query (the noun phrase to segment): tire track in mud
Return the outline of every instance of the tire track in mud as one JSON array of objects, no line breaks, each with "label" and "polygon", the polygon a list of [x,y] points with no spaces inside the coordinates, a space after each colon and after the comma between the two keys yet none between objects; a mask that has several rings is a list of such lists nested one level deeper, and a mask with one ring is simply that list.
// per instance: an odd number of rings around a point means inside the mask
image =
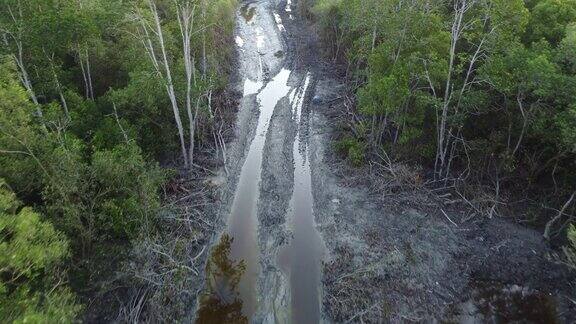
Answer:
[{"label": "tire track in mud", "polygon": [[[283,67],[286,46],[285,29],[275,1],[262,0],[243,3],[237,16],[238,25],[235,39],[239,58],[238,87],[244,95],[238,117],[237,138],[230,152],[231,172],[223,197],[222,218],[227,220],[227,228],[214,248],[207,266],[206,288],[199,307],[197,322],[233,321],[317,323],[320,318],[320,264],[322,241],[315,228],[308,144],[308,116],[304,103],[311,80],[311,74],[289,70]],[[288,4],[284,10],[288,12],[292,9]],[[255,126],[255,130],[245,129]]]},{"label": "tire track in mud", "polygon": [[[373,322],[433,319],[457,319],[446,312],[468,297],[469,278],[473,269],[479,268],[499,280],[510,278],[510,270],[503,272],[502,264],[509,264],[508,255],[494,256],[496,262],[485,262],[474,256],[487,257],[494,254],[484,241],[485,233],[519,233],[518,237],[510,238],[516,248],[530,242],[539,251],[545,250],[535,234],[527,230],[486,230],[470,225],[470,234],[456,232],[434,208],[422,208],[422,201],[428,202],[425,197],[393,197],[391,202],[372,196],[367,186],[343,184],[343,162],[334,156],[332,144],[340,107],[332,103],[341,97],[344,87],[329,63],[321,62],[315,36],[305,21],[290,9],[296,1],[258,0],[243,2],[237,16],[238,75],[235,84],[239,93],[244,93],[238,114],[236,138],[228,153],[230,174],[222,192],[219,228],[224,232],[219,243],[215,242],[207,269],[207,292],[201,299],[199,314],[207,314],[212,317],[197,317],[198,322],[284,323],[366,321]],[[325,239],[328,255],[314,282],[297,282],[293,274],[304,269],[295,262],[317,254],[302,249],[304,257],[296,256],[292,249],[300,243],[297,217],[308,214],[303,227],[307,231],[318,227]],[[227,238],[226,225],[233,229],[235,201],[240,201],[250,204],[249,212],[236,214],[238,227],[246,226],[248,258],[238,253]],[[522,272],[534,280],[540,278],[549,268],[538,269],[547,262],[524,248],[511,268],[529,268]],[[288,90],[286,95],[275,95],[275,103],[262,108],[260,95],[283,68],[290,68],[286,82],[276,85]],[[238,291],[242,275],[251,278],[243,298]],[[255,164],[249,156],[255,141],[264,143],[257,144],[260,155]],[[292,311],[301,307],[294,302],[303,301],[314,310]],[[242,176],[242,169],[259,165],[255,172]],[[241,182],[250,182],[251,194],[243,193]],[[302,298],[297,291],[297,284],[315,292],[305,292]],[[266,131],[257,131],[259,123],[266,120]],[[308,89],[305,85],[308,71],[313,72]],[[488,237],[495,245],[500,238],[497,234]],[[400,206],[394,202],[396,198],[405,199]],[[482,263],[470,269],[468,262]],[[303,102],[298,119],[298,103]],[[240,245],[241,238],[236,237],[236,244]],[[225,281],[217,276],[229,276]]]},{"label": "tire track in mud", "polygon": [[321,275],[320,262],[323,257],[325,248],[322,238],[316,228],[314,212],[314,202],[312,192],[312,182],[309,152],[309,110],[303,111],[306,99],[309,95],[308,88],[311,82],[311,74],[307,73],[302,87],[295,94],[292,100],[293,113],[292,118],[297,130],[293,140],[294,178],[294,185],[288,215],[288,220],[292,225],[293,237],[290,243],[282,249],[279,255],[279,263],[283,270],[290,278],[291,303],[292,307],[292,323],[318,323],[320,319],[319,292]]},{"label": "tire track in mud", "polygon": [[308,144],[308,119],[309,113],[304,104],[314,83],[309,73],[293,72],[289,82],[294,87],[288,97],[280,101],[273,117],[265,154],[266,160],[264,165],[261,190],[267,193],[260,202],[259,210],[260,228],[259,240],[262,251],[262,272],[259,284],[259,291],[262,298],[256,322],[271,322],[318,323],[320,316],[320,261],[323,255],[323,244],[315,225]]},{"label": "tire track in mud", "polygon": [[243,166],[241,172],[229,218],[228,233],[234,240],[231,249],[231,259],[236,260],[243,260],[246,267],[245,272],[239,284],[239,293],[242,300],[244,313],[249,317],[253,315],[257,307],[255,290],[256,280],[260,271],[258,264],[259,250],[256,240],[256,235],[258,228],[258,222],[256,218],[257,204],[259,200],[263,153],[271,118],[278,101],[288,93],[289,89],[287,82],[290,72],[284,69],[268,83],[257,94],[260,110],[256,131]]}]

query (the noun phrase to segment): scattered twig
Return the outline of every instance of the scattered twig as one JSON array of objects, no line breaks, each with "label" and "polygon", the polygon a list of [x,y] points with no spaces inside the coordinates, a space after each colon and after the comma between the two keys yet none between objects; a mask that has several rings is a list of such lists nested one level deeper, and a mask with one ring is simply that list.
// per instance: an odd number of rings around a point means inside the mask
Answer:
[{"label": "scattered twig", "polygon": [[549,240],[550,238],[550,232],[554,224],[561,218],[568,207],[569,207],[576,196],[576,190],[565,203],[562,208],[554,218],[553,218],[546,224],[545,229],[543,236],[545,239]]},{"label": "scattered twig", "polygon": [[452,221],[445,211],[442,209],[440,209],[441,211],[444,215],[450,222],[451,223],[457,227],[459,226],[453,221]]}]

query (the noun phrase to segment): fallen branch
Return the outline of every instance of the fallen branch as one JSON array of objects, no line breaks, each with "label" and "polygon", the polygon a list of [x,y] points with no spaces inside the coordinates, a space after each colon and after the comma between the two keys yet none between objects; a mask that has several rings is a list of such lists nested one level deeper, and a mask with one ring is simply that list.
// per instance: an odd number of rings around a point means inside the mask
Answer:
[{"label": "fallen branch", "polygon": [[576,195],[576,191],[574,192],[573,192],[571,196],[566,202],[556,216],[549,221],[546,225],[543,237],[548,240],[550,239],[550,232],[552,228],[552,227],[564,214],[567,208],[570,206]]},{"label": "fallen branch", "polygon": [[457,227],[459,226],[455,223],[455,222],[450,219],[450,218],[443,209],[440,209],[441,211],[444,215],[450,222],[451,223]]}]

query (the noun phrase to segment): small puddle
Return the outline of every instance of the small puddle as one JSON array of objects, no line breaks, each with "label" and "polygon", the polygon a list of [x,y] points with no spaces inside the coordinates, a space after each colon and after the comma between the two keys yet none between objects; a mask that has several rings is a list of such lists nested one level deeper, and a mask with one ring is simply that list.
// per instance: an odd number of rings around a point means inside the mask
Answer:
[{"label": "small puddle", "polygon": [[293,9],[292,8],[292,2],[291,0],[287,0],[287,3],[285,9],[285,13],[286,11],[289,15],[289,19],[292,20],[294,19],[294,17],[292,13]]},{"label": "small puddle", "polygon": [[277,26],[280,31],[285,31],[285,26],[284,28],[283,22],[279,14],[275,12],[274,11],[273,15]]},{"label": "small puddle", "polygon": [[513,322],[528,323],[559,323],[555,302],[552,296],[529,288],[516,285],[506,285],[495,282],[490,282],[478,281],[473,283],[472,288],[472,299],[460,305],[460,322],[470,323],[475,322],[482,322],[505,323]]},{"label": "small puddle", "polygon": [[291,0],[287,0],[287,3],[285,9],[286,12],[292,12],[292,2]]},{"label": "small puddle", "polygon": [[320,323],[320,299],[319,292],[321,271],[320,264],[324,254],[325,247],[320,235],[316,229],[313,208],[313,202],[310,163],[308,156],[309,152],[307,143],[308,129],[308,120],[302,117],[302,110],[305,96],[310,80],[310,75],[307,75],[302,86],[298,88],[290,98],[293,109],[293,121],[298,128],[293,145],[293,151],[295,167],[294,174],[294,187],[287,219],[292,222],[293,237],[291,242],[279,253],[278,260],[281,268],[290,278],[292,317],[292,323]]},{"label": "small puddle", "polygon": [[263,84],[261,81],[253,81],[249,79],[246,79],[244,85],[244,89],[243,94],[245,97],[254,94],[258,93],[258,91],[262,88]]},{"label": "small puddle", "polygon": [[233,240],[229,235],[225,234],[221,238],[219,244],[215,246],[206,265],[207,283],[207,289],[200,299],[201,306],[198,311],[196,323],[248,323],[248,318],[243,314],[242,309],[243,303],[239,296],[238,287],[240,281],[246,269],[244,261],[237,262],[231,259],[230,253]]},{"label": "small puddle", "polygon": [[263,30],[259,27],[258,26],[255,30],[256,34],[256,45],[258,49],[259,50],[263,48],[265,43],[266,36],[263,34]]}]

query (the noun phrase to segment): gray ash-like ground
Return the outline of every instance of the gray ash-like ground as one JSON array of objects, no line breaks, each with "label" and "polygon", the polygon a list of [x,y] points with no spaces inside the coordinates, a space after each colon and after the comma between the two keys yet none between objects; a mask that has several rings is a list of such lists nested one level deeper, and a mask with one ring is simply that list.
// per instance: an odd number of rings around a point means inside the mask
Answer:
[{"label": "gray ash-like ground", "polygon": [[[536,318],[572,323],[576,318],[576,306],[573,301],[575,276],[567,267],[554,261],[553,254],[559,252],[552,249],[539,232],[503,218],[490,218],[480,215],[470,218],[467,205],[444,206],[440,200],[423,187],[406,189],[388,188],[380,175],[369,168],[353,168],[335,151],[334,140],[340,137],[342,129],[338,127],[351,117],[343,103],[347,91],[346,82],[339,73],[343,68],[322,59],[316,29],[307,21],[298,16],[293,20],[284,20],[288,38],[288,61],[302,69],[312,72],[317,82],[313,101],[306,104],[312,110],[310,143],[316,219],[329,251],[324,264],[323,295],[323,318],[327,321],[380,322],[384,320],[403,321],[417,321],[434,319],[451,322],[532,321]],[[477,298],[490,290],[491,300]],[[510,287],[520,291],[510,295]]]}]

